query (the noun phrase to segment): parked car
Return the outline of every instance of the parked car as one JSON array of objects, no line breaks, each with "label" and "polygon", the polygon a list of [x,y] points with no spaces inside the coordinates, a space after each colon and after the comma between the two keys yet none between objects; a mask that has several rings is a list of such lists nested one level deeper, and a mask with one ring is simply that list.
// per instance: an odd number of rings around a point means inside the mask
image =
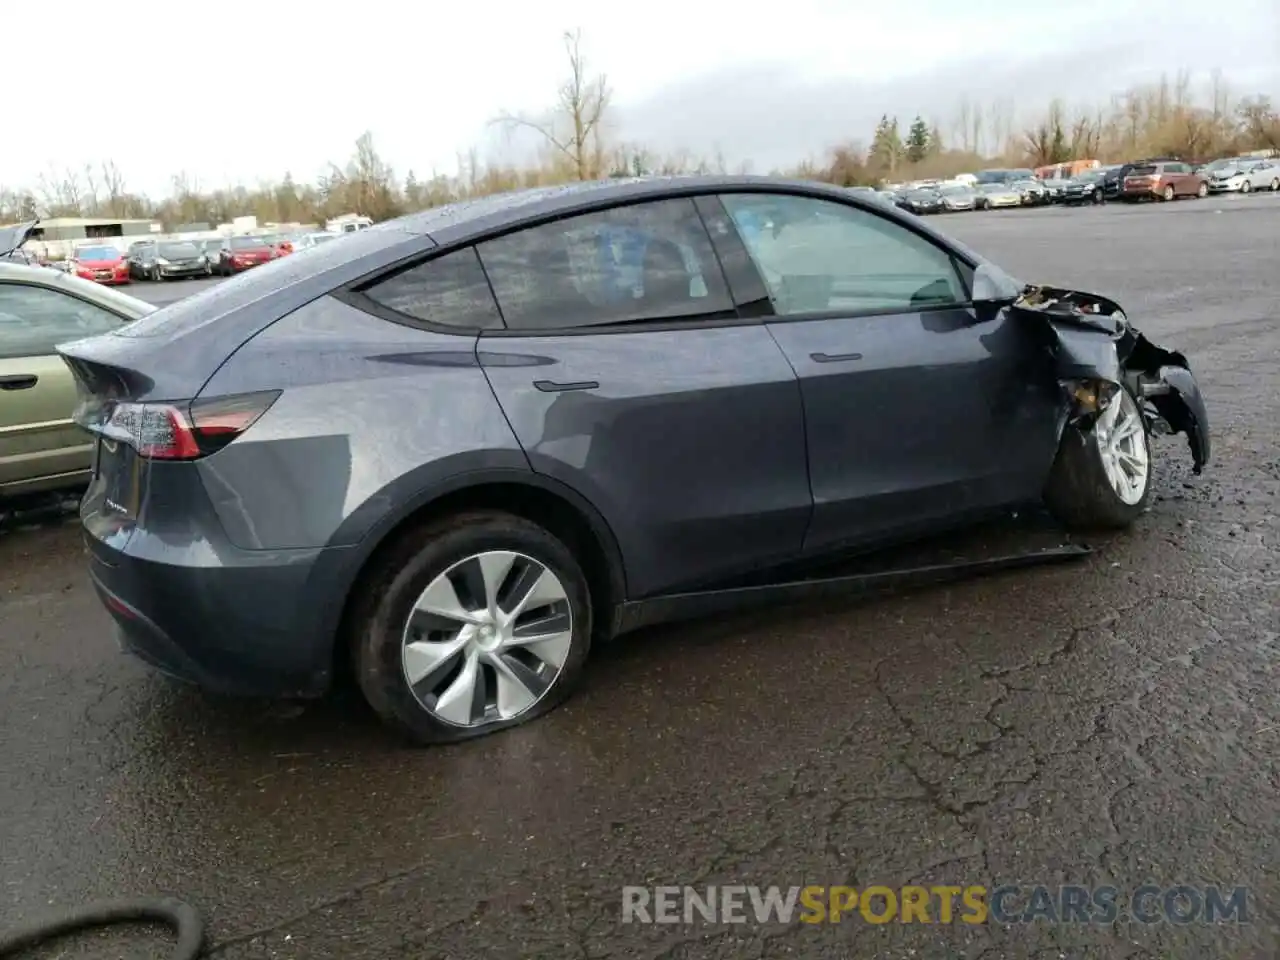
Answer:
[{"label": "parked car", "polygon": [[222,238],[209,238],[195,241],[203,254],[216,272],[219,259],[219,253],[223,242]]},{"label": "parked car", "polygon": [[1207,174],[1208,191],[1212,193],[1234,192],[1247,193],[1258,190],[1280,191],[1280,161],[1270,160],[1248,160],[1240,159]]},{"label": "parked car", "polygon": [[[78,400],[73,372],[56,353],[56,344],[111,331],[151,313],[156,308],[116,290],[69,273],[5,260],[0,252],[0,500],[85,486],[89,480],[95,441],[71,420]],[[28,235],[34,223],[0,229],[0,251],[12,250],[16,238]]]},{"label": "parked car", "polygon": [[579,680],[592,643],[637,626],[741,604],[743,576],[753,577],[752,598],[786,595],[788,571],[1039,501],[1073,528],[1127,528],[1150,502],[1151,429],[1187,433],[1197,471],[1211,453],[1203,403],[1185,358],[1146,341],[1114,302],[1090,294],[1026,285],[921,220],[831,186],[763,177],[720,176],[600,181],[501,194],[413,214],[250,273],[216,291],[172,304],[123,331],[60,346],[85,395],[78,421],[100,440],[96,472],[80,507],[92,577],[125,646],[159,668],[222,692],[318,696],[348,655],[363,694],[387,722],[420,742],[459,741],[533,719],[564,699]]},{"label": "parked car", "polygon": [[132,242],[126,251],[126,260],[129,276],[133,279],[148,279],[152,271],[156,254],[156,241],[152,239]]},{"label": "parked car", "polygon": [[979,197],[981,201],[979,209],[992,209],[1023,206],[1024,198],[1022,192],[1011,184],[1003,181],[982,183],[978,189]]},{"label": "parked car", "polygon": [[1122,199],[1127,200],[1158,199],[1164,201],[1172,201],[1181,197],[1205,197],[1208,192],[1207,180],[1201,175],[1194,173],[1190,165],[1180,161],[1165,161],[1134,166],[1124,177]]},{"label": "parked car", "polygon": [[1087,203],[1099,204],[1105,201],[1105,180],[1107,173],[1105,169],[1094,169],[1083,172],[1070,180],[1063,186],[1060,199],[1062,203],[1071,205]]},{"label": "parked car", "polygon": [[938,192],[942,202],[942,207],[945,212],[951,212],[970,211],[976,209],[976,192],[972,187],[966,184],[950,184],[940,187]]},{"label": "parked car", "polygon": [[200,246],[191,241],[165,241],[155,244],[149,257],[146,277],[151,280],[162,281],[212,275],[213,270],[212,265]]},{"label": "parked car", "polygon": [[105,284],[128,284],[131,279],[128,265],[124,253],[114,246],[100,244],[77,247],[68,262],[72,272],[84,279]]},{"label": "parked car", "polygon": [[902,209],[917,215],[926,215],[940,213],[944,207],[942,197],[936,189],[932,188],[909,189],[899,194],[896,205]]},{"label": "parked car", "polygon": [[262,239],[275,250],[277,256],[282,256],[294,252],[294,245],[291,237],[284,235],[277,235],[264,235]]},{"label": "parked car", "polygon": [[1020,195],[1022,204],[1028,206],[1034,206],[1043,205],[1049,202],[1049,195],[1043,184],[1033,179],[1023,179],[1008,182],[1009,187],[1018,191]]},{"label": "parked car", "polygon": [[1047,195],[1047,203],[1060,203],[1064,201],[1067,189],[1073,181],[1067,177],[1060,177],[1039,181]]},{"label": "parked car", "polygon": [[302,235],[294,244],[295,251],[308,249],[339,238],[341,234],[326,232],[315,232]]},{"label": "parked car", "polygon": [[229,276],[277,259],[278,255],[275,249],[263,236],[236,236],[223,239],[220,246],[218,262],[215,269],[221,276]]}]

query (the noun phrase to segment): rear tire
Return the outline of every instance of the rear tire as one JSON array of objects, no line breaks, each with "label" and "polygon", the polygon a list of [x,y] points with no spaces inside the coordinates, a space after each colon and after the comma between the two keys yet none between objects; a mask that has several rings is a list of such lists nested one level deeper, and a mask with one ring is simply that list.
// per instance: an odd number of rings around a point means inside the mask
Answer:
[{"label": "rear tire", "polygon": [[[1087,431],[1071,425],[1066,428],[1044,492],[1044,500],[1050,512],[1068,528],[1084,531],[1119,530],[1129,528],[1145,510],[1150,497],[1152,475],[1149,431],[1140,407],[1128,388],[1122,388],[1112,399],[1103,413]],[[1133,481],[1134,459],[1143,461],[1140,481],[1122,486],[1114,471],[1120,470],[1124,479]],[[1115,454],[1118,448],[1131,455],[1126,458]]]},{"label": "rear tire", "polygon": [[1196,196],[1201,199],[1205,198],[1208,194],[1208,189],[1207,184],[1201,183],[1198,188]]},{"label": "rear tire", "polygon": [[1174,201],[1176,196],[1175,191],[1172,185],[1170,185],[1165,187],[1161,196],[1162,200],[1166,202]]},{"label": "rear tire", "polygon": [[[476,511],[449,517],[407,532],[368,575],[351,611],[350,640],[357,681],[368,703],[385,723],[418,744],[459,742],[492,733],[535,719],[562,703],[578,683],[590,648],[593,612],[587,581],[576,558],[560,540],[530,520],[497,511]],[[488,650],[488,611],[505,612],[520,570],[530,570],[539,583],[538,608],[527,607],[524,616],[533,614],[539,636],[555,632],[557,639],[539,644],[511,644]],[[419,627],[410,627],[411,613],[423,609],[428,588],[435,594],[442,586],[474,620],[432,615]],[[487,610],[473,584],[483,558],[513,557],[510,578],[495,577]],[[404,652],[408,646],[423,652],[422,657],[438,664],[412,687],[408,675],[418,664]],[[514,618],[509,636],[533,629],[525,622]],[[457,715],[460,703],[468,704],[465,718]],[[456,653],[443,653],[460,644]]]}]

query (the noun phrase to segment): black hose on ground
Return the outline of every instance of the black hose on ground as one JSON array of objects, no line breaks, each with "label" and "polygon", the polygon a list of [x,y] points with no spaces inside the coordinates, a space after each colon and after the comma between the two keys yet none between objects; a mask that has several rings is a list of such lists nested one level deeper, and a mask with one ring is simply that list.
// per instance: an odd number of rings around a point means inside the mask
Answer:
[{"label": "black hose on ground", "polygon": [[172,898],[102,901],[71,909],[58,911],[7,932],[0,932],[0,957],[9,957],[40,944],[83,930],[126,923],[162,923],[174,930],[177,940],[171,960],[196,960],[200,955],[204,941],[203,921],[193,906]]}]

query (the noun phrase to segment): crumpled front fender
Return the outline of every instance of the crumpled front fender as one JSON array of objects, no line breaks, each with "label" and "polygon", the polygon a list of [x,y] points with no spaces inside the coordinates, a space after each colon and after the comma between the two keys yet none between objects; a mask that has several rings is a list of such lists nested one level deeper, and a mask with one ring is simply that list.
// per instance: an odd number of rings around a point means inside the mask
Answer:
[{"label": "crumpled front fender", "polygon": [[1209,460],[1211,451],[1208,417],[1204,399],[1184,354],[1157,346],[1129,324],[1128,319],[1116,302],[1094,294],[1053,287],[1028,285],[1010,307],[1014,316],[1041,324],[1054,365],[1054,371],[1059,381],[1099,381],[1126,386],[1143,403],[1150,422],[1157,416],[1175,433],[1186,434],[1192,455],[1194,472],[1198,474]]}]

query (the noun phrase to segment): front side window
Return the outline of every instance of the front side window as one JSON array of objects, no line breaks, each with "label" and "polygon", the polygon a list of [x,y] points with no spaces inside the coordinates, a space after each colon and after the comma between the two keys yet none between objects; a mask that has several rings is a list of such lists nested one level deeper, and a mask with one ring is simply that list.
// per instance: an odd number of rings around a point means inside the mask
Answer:
[{"label": "front side window", "polygon": [[479,245],[479,253],[508,328],[515,330],[556,330],[613,324],[736,318],[736,313],[702,221],[691,199],[675,199],[626,206],[533,227]]},{"label": "front side window", "polygon": [[939,246],[888,218],[832,201],[794,195],[728,194],[721,197],[766,283],[778,316],[829,313],[909,311],[964,303],[968,299],[951,256]]},{"label": "front side window", "polygon": [[379,305],[427,325],[474,330],[502,329],[502,319],[474,248],[465,248],[423,262],[377,281],[361,292]]},{"label": "front side window", "polygon": [[59,291],[24,284],[0,283],[0,359],[54,355],[58,344],[119,329],[125,322],[113,313]]}]

